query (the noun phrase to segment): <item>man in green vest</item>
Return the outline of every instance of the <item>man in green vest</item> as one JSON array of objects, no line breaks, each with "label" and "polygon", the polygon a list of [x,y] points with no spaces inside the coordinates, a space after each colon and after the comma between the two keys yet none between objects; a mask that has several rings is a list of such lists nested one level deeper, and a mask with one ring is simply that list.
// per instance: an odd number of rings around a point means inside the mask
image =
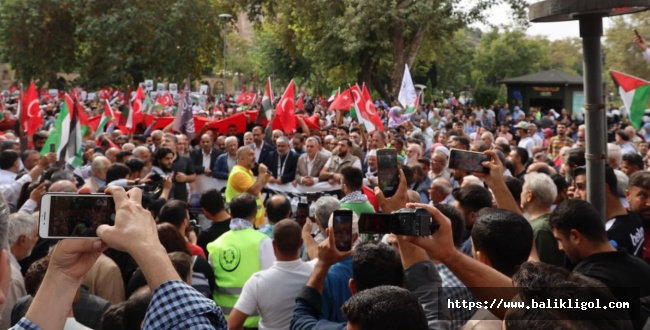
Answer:
[{"label": "man in green vest", "polygon": [[[213,298],[216,304],[221,307],[226,319],[234,307],[247,280],[256,272],[269,268],[276,259],[274,253],[271,238],[255,230],[253,226],[257,212],[256,203],[256,197],[248,193],[242,193],[231,200],[230,207],[230,213],[232,217],[230,225],[230,230],[222,235],[213,242],[208,244],[207,248],[215,276],[216,289],[213,293]],[[251,315],[244,323],[244,328],[258,328],[259,315]]]}]

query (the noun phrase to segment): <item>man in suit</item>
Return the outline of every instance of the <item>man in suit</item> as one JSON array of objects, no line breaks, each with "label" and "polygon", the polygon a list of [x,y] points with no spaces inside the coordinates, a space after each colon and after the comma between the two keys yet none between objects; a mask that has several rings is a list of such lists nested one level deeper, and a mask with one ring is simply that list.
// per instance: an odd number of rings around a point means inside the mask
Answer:
[{"label": "man in suit", "polygon": [[212,170],[216,161],[218,157],[222,152],[216,149],[213,145],[213,140],[210,134],[202,134],[200,141],[200,147],[193,150],[190,154],[191,160],[197,174],[204,174],[208,176],[212,176]]},{"label": "man in suit", "polygon": [[225,145],[226,153],[220,155],[217,159],[213,167],[212,176],[217,179],[227,180],[231,169],[236,165],[237,161],[236,153],[239,145],[237,137],[233,136],[226,137]]},{"label": "man in suit", "polygon": [[[274,146],[264,141],[264,134],[262,126],[257,126],[252,129],[253,137],[253,143],[247,146],[252,148],[255,153],[255,162],[258,164],[264,163],[269,154],[275,150]],[[258,174],[256,166],[253,170],[254,175],[257,176]]]},{"label": "man in suit", "polygon": [[325,154],[319,151],[320,144],[317,138],[313,137],[309,137],[306,141],[306,152],[300,156],[298,160],[294,184],[301,184],[307,186],[312,186],[319,181],[318,177],[328,158]]},{"label": "man in suit", "polygon": [[278,138],[276,142],[277,150],[271,153],[267,158],[264,163],[268,168],[268,169],[271,174],[271,178],[269,179],[269,183],[284,184],[291,182],[295,179],[296,166],[298,159],[298,155],[291,150],[289,138],[283,136]]}]

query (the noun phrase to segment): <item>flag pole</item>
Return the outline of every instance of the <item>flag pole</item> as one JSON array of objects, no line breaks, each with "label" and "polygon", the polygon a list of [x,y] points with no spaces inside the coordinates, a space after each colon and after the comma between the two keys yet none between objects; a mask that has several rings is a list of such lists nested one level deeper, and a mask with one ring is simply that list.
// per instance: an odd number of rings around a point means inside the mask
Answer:
[{"label": "flag pole", "polygon": [[23,104],[23,86],[22,82],[19,86],[20,93],[19,91],[18,110],[16,113],[18,116],[15,123],[15,131],[17,132],[20,142],[20,146],[22,152],[28,149],[28,145],[30,137],[25,135],[21,126],[24,126],[21,119],[24,105]]}]

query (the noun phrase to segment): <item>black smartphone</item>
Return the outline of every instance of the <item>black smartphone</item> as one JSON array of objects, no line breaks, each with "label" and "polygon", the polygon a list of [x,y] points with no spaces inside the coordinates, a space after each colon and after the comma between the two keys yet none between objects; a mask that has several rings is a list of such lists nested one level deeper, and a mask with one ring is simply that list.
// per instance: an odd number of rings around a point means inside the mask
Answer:
[{"label": "black smartphone", "polygon": [[491,161],[490,156],[478,152],[474,152],[457,149],[450,149],[449,168],[454,169],[458,169],[470,172],[489,173],[489,168],[483,166],[482,163],[486,161]]},{"label": "black smartphone", "polygon": [[87,194],[65,193],[46,193],[41,200],[41,206],[39,220],[39,236],[43,238],[90,238],[97,237],[96,230],[101,224],[114,225],[115,216],[115,206],[113,196],[106,194]]},{"label": "black smartphone", "polygon": [[359,220],[359,233],[364,234],[387,234],[391,232],[390,222],[392,218],[392,214],[372,213],[361,213]]},{"label": "black smartphone", "polygon": [[352,247],[352,240],[353,212],[349,210],[337,210],[333,212],[333,226],[336,244],[336,248],[340,251],[350,251]]},{"label": "black smartphone", "polygon": [[55,148],[55,144],[50,144],[49,147],[49,152],[52,153],[56,152]]},{"label": "black smartphone", "polygon": [[377,149],[378,173],[378,184],[385,197],[392,197],[397,191],[399,183],[399,177],[397,153],[396,149]]},{"label": "black smartphone", "polygon": [[301,227],[306,223],[306,220],[309,215],[309,205],[306,203],[298,203],[296,211],[296,220]]}]

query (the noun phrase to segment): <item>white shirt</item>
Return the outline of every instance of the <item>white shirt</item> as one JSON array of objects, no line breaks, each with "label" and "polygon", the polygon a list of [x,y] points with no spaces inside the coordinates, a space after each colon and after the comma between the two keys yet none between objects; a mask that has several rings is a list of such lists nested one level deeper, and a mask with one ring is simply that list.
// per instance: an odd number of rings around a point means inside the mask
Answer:
[{"label": "white shirt", "polygon": [[[309,156],[308,154],[306,158],[307,164],[307,174],[309,175],[312,171],[316,157],[317,155],[314,156],[313,160],[310,160]],[[312,177],[314,181],[314,184],[319,182],[318,176],[314,177]]]},{"label": "white shirt", "polygon": [[210,168],[211,154],[212,150],[207,154],[202,150],[203,159],[202,164],[203,167],[206,168]]},{"label": "white shirt", "polygon": [[527,150],[529,155],[529,159],[533,157],[532,150],[535,144],[534,139],[528,136],[525,138],[523,138],[519,141],[518,146]]},{"label": "white shirt", "polygon": [[0,184],[10,183],[15,181],[16,179],[17,174],[13,172],[6,170],[0,170]]},{"label": "white shirt", "polygon": [[227,162],[228,170],[231,171],[234,166],[234,164],[235,166],[237,161],[235,157],[235,159],[231,159],[229,155],[227,157]]},{"label": "white shirt", "polygon": [[80,323],[73,317],[68,317],[65,324],[63,329],[66,330],[92,330],[92,329],[87,327]]},{"label": "white shirt", "polygon": [[260,317],[259,330],[265,330],[276,329],[280,330],[289,329],[296,298],[309,278],[313,268],[312,266],[299,260],[286,262],[275,261],[269,269],[260,271],[252,275],[245,284],[241,294],[234,307],[247,315],[254,315],[259,312]]},{"label": "white shirt", "polygon": [[648,48],[642,53],[645,59],[650,62],[650,48]]},{"label": "white shirt", "polygon": [[253,150],[255,154],[255,157],[256,163],[259,163],[259,159],[261,152],[263,146],[264,146],[263,142],[259,148],[258,148],[255,143],[253,143],[249,145]]},{"label": "white shirt", "polygon": [[0,193],[8,204],[16,206],[22,186],[26,183],[32,181],[30,174],[25,174],[20,179],[12,181],[8,183],[4,183],[0,184]]},{"label": "white shirt", "polygon": [[538,147],[542,147],[543,145],[543,140],[536,134],[532,136],[532,138],[534,141],[534,145]]}]

